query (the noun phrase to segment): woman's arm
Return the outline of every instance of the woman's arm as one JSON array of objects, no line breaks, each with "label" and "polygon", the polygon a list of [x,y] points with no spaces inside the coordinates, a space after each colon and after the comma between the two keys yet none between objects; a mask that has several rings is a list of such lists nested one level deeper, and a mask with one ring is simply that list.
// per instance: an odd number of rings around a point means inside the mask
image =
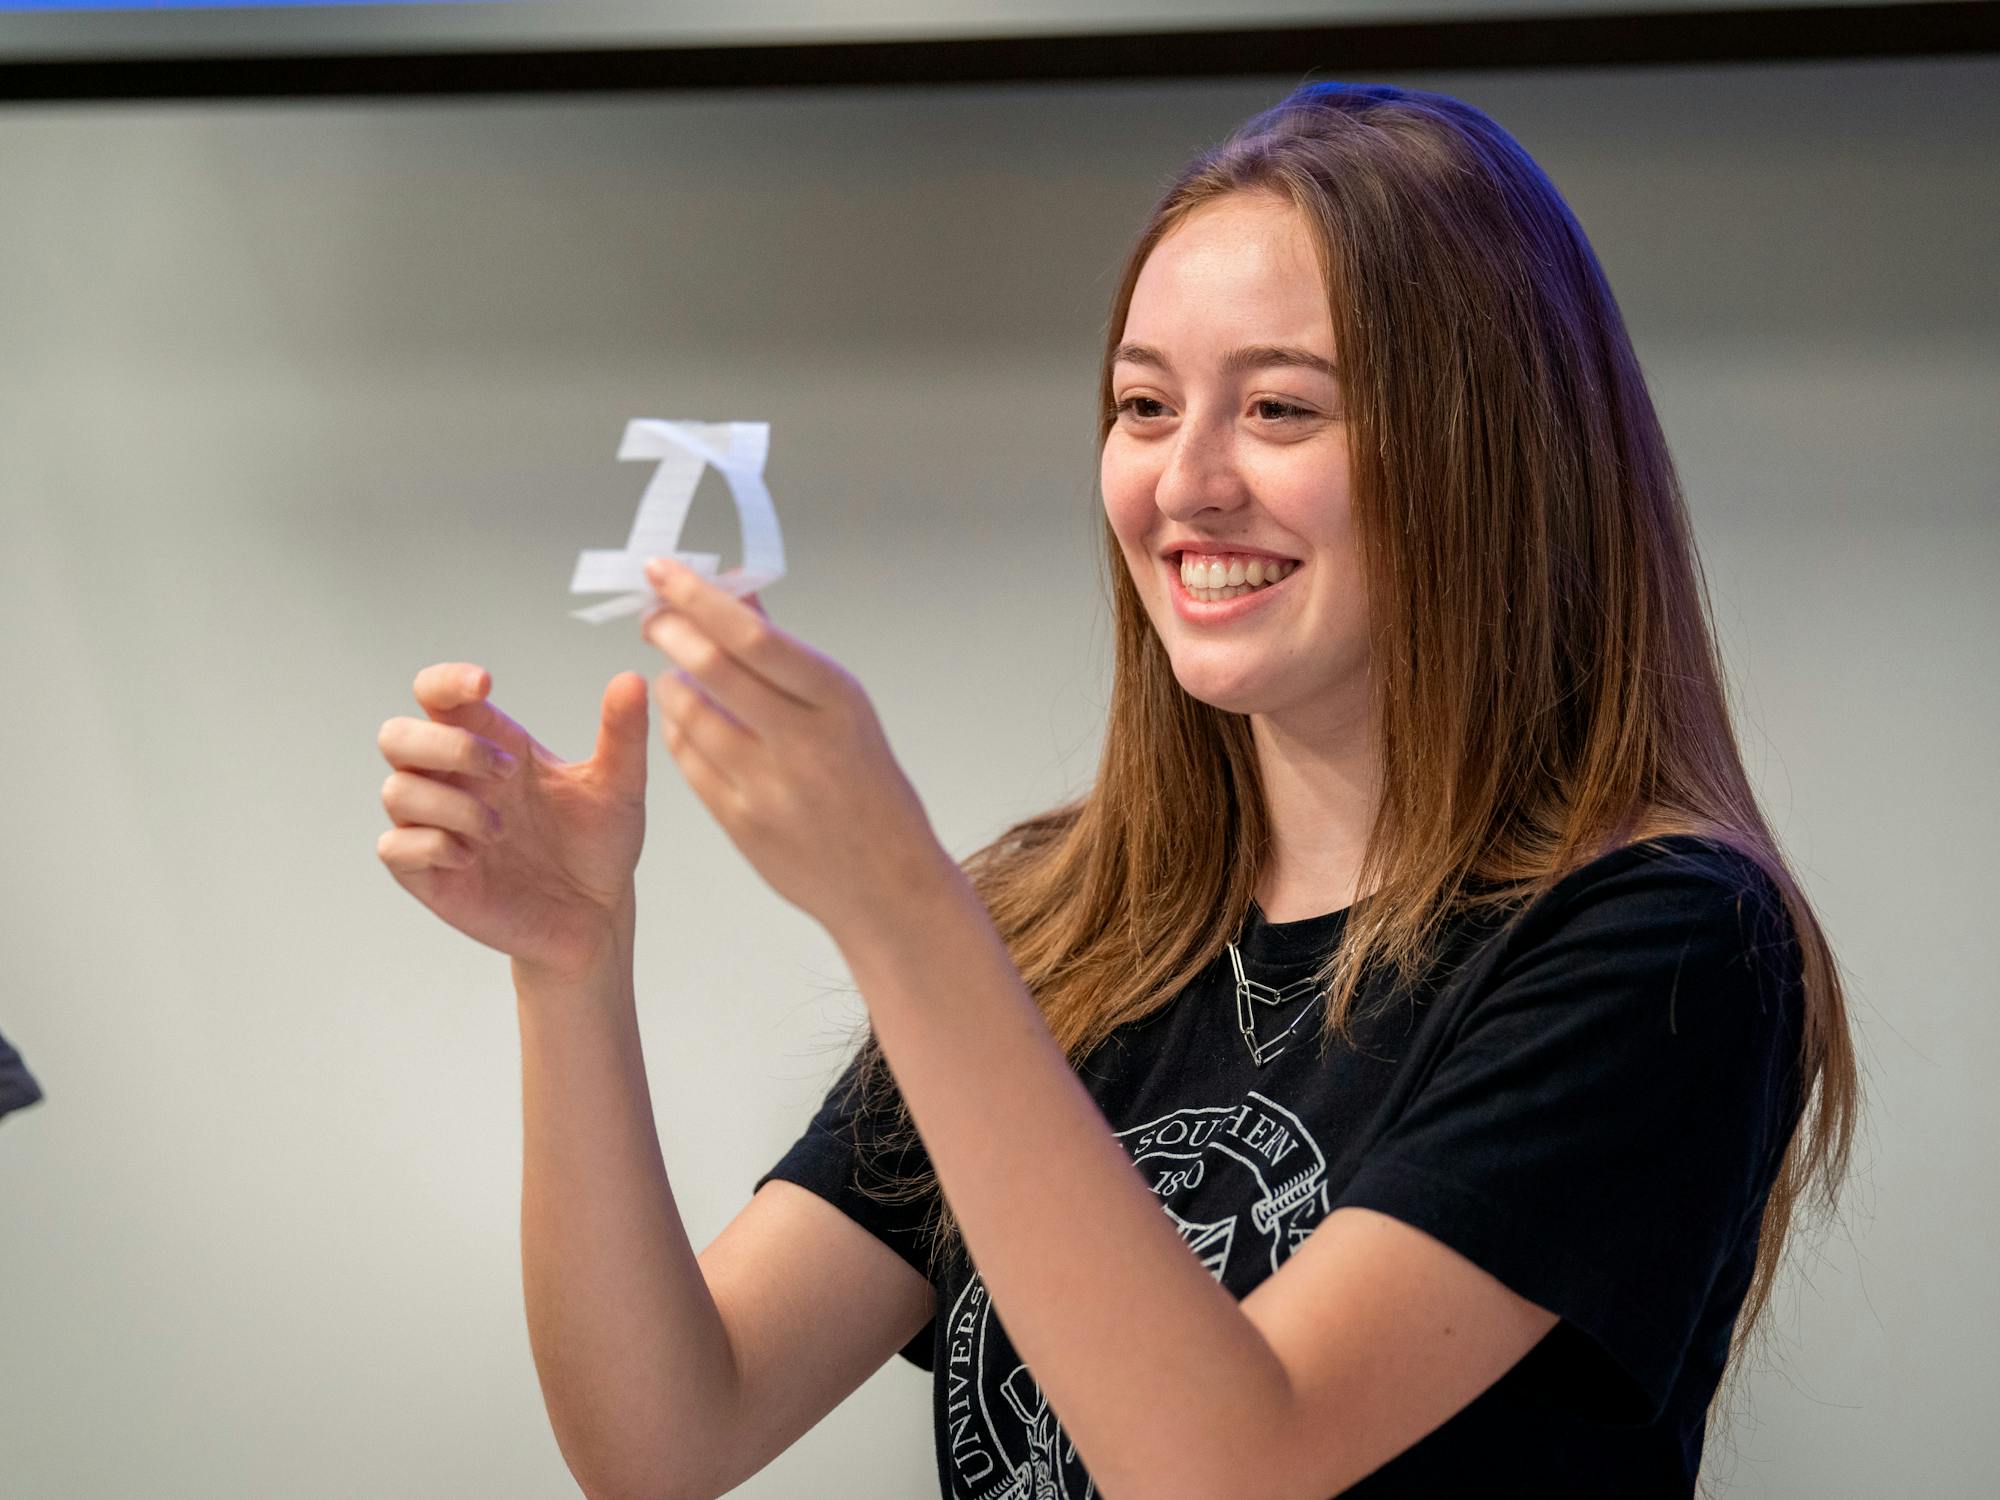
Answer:
[{"label": "woman's arm", "polygon": [[1286,1371],[1238,1303],[1189,1249],[1049,1032],[975,892],[954,867],[883,912],[879,927],[834,933],[1011,1344],[1032,1371],[1099,1490],[1114,1500],[1255,1495],[1244,1483],[1246,1450],[1273,1427],[1287,1400]]},{"label": "woman's arm", "polygon": [[676,1494],[673,1475],[700,1472],[707,1459],[701,1445],[721,1429],[735,1380],[726,1329],[686,1233],[664,1168],[646,1077],[632,989],[630,948],[619,943],[589,972],[551,976],[514,963],[522,1048],[523,1112],[522,1260],[529,1336],[552,1428],[571,1471],[591,1500]]},{"label": "woman's arm", "polygon": [[[1188,1248],[1052,1037],[977,893],[937,840],[860,687],[836,665],[684,568],[654,574],[666,608],[648,617],[644,632],[684,667],[657,680],[667,744],[686,780],[771,886],[822,923],[842,951],[997,1312],[1101,1491],[1117,1500],[1317,1500],[1365,1474],[1466,1404],[1547,1332],[1547,1317],[1467,1260],[1418,1231],[1315,1236],[1259,1289],[1263,1311],[1395,1308],[1394,1318],[1341,1316],[1306,1343],[1237,1302]],[[1360,1432],[1341,1400],[1373,1377],[1388,1377],[1371,1410],[1380,1424]]]}]

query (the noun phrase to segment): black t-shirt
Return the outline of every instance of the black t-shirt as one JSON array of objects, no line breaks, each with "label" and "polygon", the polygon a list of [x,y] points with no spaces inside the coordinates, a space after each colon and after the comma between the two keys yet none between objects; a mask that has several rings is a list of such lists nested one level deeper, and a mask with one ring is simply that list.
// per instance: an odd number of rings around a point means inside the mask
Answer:
[{"label": "black t-shirt", "polygon": [[[1318,1057],[1321,1000],[1306,981],[1337,939],[1348,912],[1272,924],[1254,907],[1239,941],[1263,1065],[1254,1063],[1238,1022],[1237,984],[1227,951],[1163,1011],[1115,1031],[1079,1070],[1109,1124],[1200,1261],[1240,1300],[1275,1271],[1329,1213],[1348,1204],[1379,1210],[1434,1236],[1561,1320],[1525,1358],[1461,1412],[1344,1493],[1373,1500],[1454,1496],[1687,1497],[1694,1489],[1707,1410],[1751,1274],[1763,1204],[1799,1114],[1800,952],[1775,887],[1750,859],[1712,841],[1678,835],[1613,851],[1568,874],[1503,934],[1501,914],[1459,916],[1434,974]],[[936,1449],[943,1497],[1090,1495],[1094,1490],[1033,1377],[1014,1352],[977,1272],[962,1255],[934,1281],[937,1317],[900,1353],[933,1374]],[[853,1141],[873,1127],[838,1108],[852,1062],[802,1136],[770,1172],[827,1198],[928,1276],[919,1205],[880,1205],[852,1187]]]}]

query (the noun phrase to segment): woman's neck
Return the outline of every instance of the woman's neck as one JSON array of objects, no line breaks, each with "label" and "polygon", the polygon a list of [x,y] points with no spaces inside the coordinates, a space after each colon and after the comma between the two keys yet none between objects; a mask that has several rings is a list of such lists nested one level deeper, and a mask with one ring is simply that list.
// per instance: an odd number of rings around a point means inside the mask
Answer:
[{"label": "woman's neck", "polygon": [[1291,716],[1251,715],[1251,725],[1271,832],[1269,851],[1257,883],[1256,898],[1267,919],[1276,922],[1297,920],[1345,908],[1355,901],[1358,870],[1379,795],[1380,771],[1378,756],[1364,720],[1351,717],[1329,724],[1325,718],[1306,725]]}]

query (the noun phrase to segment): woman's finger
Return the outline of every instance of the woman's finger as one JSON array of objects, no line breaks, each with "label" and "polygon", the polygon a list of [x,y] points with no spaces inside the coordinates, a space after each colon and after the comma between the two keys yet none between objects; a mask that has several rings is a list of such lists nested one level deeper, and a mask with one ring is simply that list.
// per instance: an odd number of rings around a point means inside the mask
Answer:
[{"label": "woman's finger", "polygon": [[725,650],[687,614],[668,608],[649,614],[644,630],[645,637],[679,666],[729,718],[759,738],[768,740],[803,723],[811,712],[796,699],[778,689]]},{"label": "woman's finger", "polygon": [[447,662],[432,664],[419,671],[413,683],[413,692],[420,705],[428,711],[448,711],[481,699],[491,687],[490,677],[484,670],[472,664]]},{"label": "woman's finger", "polygon": [[767,615],[671,559],[655,559],[647,564],[647,573],[662,601],[688,616],[725,651],[778,690],[811,708],[829,700],[838,688],[832,664],[771,623]]},{"label": "woman's finger", "polygon": [[493,742],[528,746],[533,742],[523,729],[488,700],[492,678],[483,669],[468,663],[436,663],[418,672],[412,690],[429,719],[478,733]]},{"label": "woman's finger", "polygon": [[685,671],[663,673],[654,684],[665,722],[678,729],[726,780],[735,782],[734,769],[748,764],[751,757],[762,753],[762,747],[752,732],[725,713]]},{"label": "woman's finger", "polygon": [[385,809],[400,826],[428,826],[452,830],[472,844],[490,843],[499,837],[504,827],[501,815],[469,792],[418,773],[400,770],[392,772],[382,785],[381,798]]},{"label": "woman's finger", "polygon": [[704,702],[700,690],[673,672],[656,679],[655,694],[662,707],[662,736],[684,778],[719,822],[732,818],[741,810],[741,797],[719,758],[729,750],[704,748],[729,743],[720,737],[733,734],[744,747],[752,743],[745,731],[725,722],[717,710]]},{"label": "woman's finger", "polygon": [[399,827],[385,830],[378,839],[378,858],[392,871],[399,874],[412,874],[431,869],[462,869],[474,863],[477,856],[452,834],[442,828],[427,827]]},{"label": "woman's finger", "polygon": [[399,769],[452,772],[475,777],[508,777],[519,767],[518,759],[487,738],[472,731],[439,721],[400,716],[385,721],[378,733],[378,748],[390,764]]}]

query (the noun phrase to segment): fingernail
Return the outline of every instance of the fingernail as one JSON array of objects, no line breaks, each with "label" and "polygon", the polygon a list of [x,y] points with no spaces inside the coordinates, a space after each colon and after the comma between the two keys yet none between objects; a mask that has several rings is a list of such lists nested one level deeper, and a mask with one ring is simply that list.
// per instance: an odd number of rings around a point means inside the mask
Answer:
[{"label": "fingernail", "polygon": [[493,758],[493,774],[503,778],[513,775],[518,768],[519,762],[517,758],[505,751],[495,751]]},{"label": "fingernail", "polygon": [[645,570],[648,578],[656,582],[662,581],[667,575],[666,559],[655,557],[648,560],[645,566]]},{"label": "fingernail", "polygon": [[476,694],[479,690],[479,686],[482,674],[475,670],[465,675],[464,685],[467,692]]}]

